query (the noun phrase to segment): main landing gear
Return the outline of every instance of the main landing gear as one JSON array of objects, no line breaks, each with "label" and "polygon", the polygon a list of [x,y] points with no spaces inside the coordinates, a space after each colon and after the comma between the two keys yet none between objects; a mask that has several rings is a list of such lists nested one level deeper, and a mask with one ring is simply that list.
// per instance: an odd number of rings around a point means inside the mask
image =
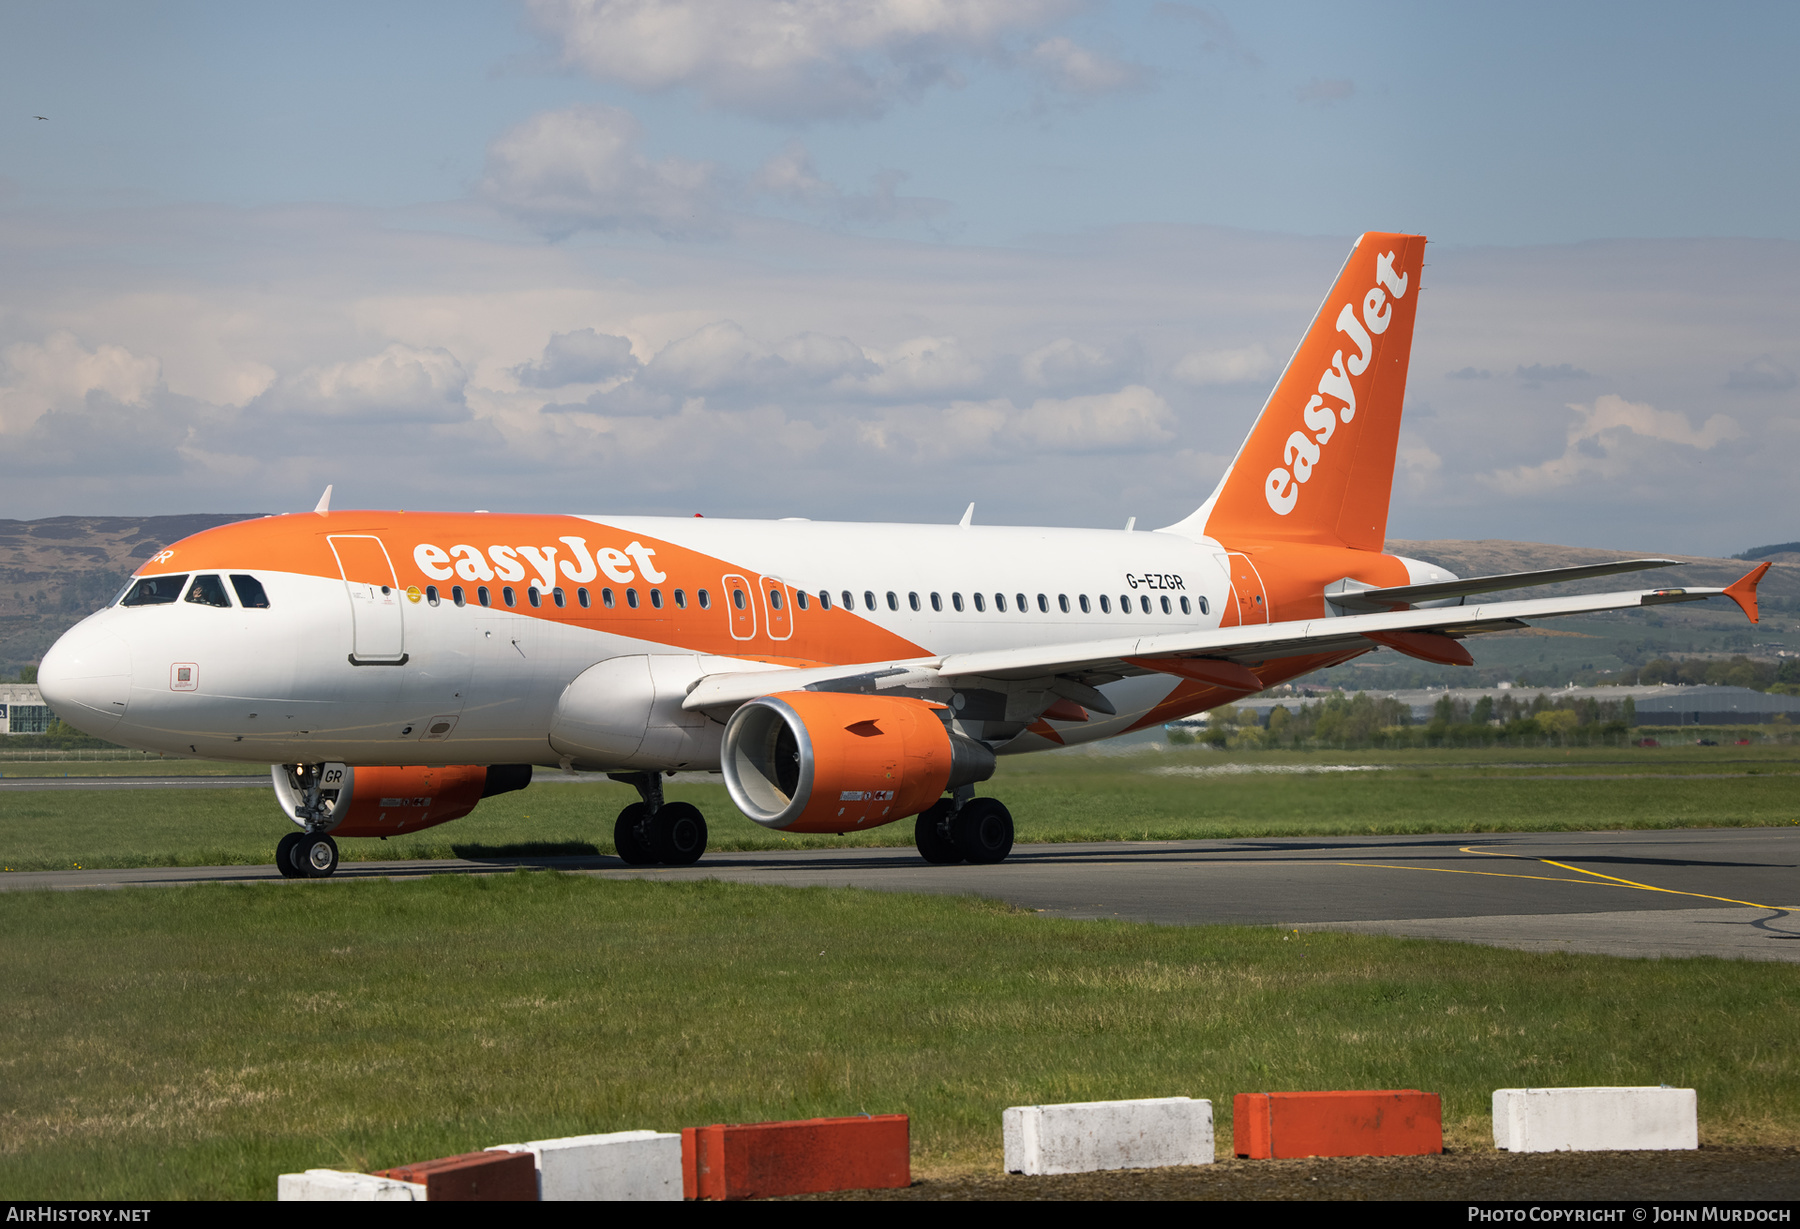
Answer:
[{"label": "main landing gear", "polygon": [[942,799],[917,817],[915,831],[917,849],[927,862],[946,865],[964,862],[983,865],[1000,863],[1010,852],[1015,838],[1011,813],[997,799],[972,797],[972,789],[966,787],[951,798]]},{"label": "main landing gear", "polygon": [[282,838],[277,847],[276,862],[280,874],[286,878],[327,878],[337,870],[339,857],[336,843],[329,835],[303,832],[293,832]]},{"label": "main landing gear", "polygon": [[615,824],[614,839],[618,856],[628,864],[685,866],[696,863],[705,851],[708,838],[707,826],[701,811],[686,802],[663,802],[661,774],[656,772],[608,774],[612,779],[632,785],[639,791],[642,801],[629,805],[621,811]]}]

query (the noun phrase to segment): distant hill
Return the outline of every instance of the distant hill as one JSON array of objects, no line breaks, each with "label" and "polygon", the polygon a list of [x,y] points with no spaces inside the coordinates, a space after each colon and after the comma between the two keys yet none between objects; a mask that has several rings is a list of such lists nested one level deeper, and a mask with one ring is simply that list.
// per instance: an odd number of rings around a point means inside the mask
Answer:
[{"label": "distant hill", "polygon": [[136,517],[56,517],[34,521],[0,520],[0,676],[13,677],[22,665],[35,664],[61,633],[113,597],[135,569],[166,545],[205,529],[262,515],[254,513]]}]

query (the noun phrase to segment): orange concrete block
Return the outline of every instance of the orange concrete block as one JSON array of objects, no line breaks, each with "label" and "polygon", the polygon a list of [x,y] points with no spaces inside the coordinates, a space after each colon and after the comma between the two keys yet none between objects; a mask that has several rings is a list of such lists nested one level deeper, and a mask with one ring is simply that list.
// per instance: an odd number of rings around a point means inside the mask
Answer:
[{"label": "orange concrete block", "polygon": [[1415,1090],[1240,1093],[1233,1100],[1234,1153],[1241,1158],[1280,1159],[1314,1156],[1392,1156],[1434,1154],[1443,1151],[1440,1096]]},{"label": "orange concrete block", "polygon": [[682,1132],[684,1197],[713,1200],[744,1199],[826,1191],[906,1187],[910,1185],[909,1121],[906,1115],[885,1115],[687,1128]]},{"label": "orange concrete block", "polygon": [[470,1201],[537,1201],[539,1197],[535,1160],[530,1152],[510,1153],[483,1151],[394,1167],[380,1172],[377,1176],[425,1185],[427,1201],[449,1200]]}]

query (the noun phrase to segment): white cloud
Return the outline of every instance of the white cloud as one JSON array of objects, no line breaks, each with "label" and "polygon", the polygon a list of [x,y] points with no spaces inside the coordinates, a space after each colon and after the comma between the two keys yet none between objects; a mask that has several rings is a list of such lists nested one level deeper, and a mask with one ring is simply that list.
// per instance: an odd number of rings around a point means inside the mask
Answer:
[{"label": "white cloud", "polygon": [[1188,354],[1174,364],[1170,373],[1177,379],[1195,386],[1226,385],[1266,380],[1275,374],[1276,365],[1266,348],[1259,343],[1250,346],[1232,349],[1199,351]]},{"label": "white cloud", "polygon": [[302,415],[385,423],[414,422],[458,422],[470,417],[463,393],[468,378],[457,358],[441,348],[419,349],[395,343],[378,353],[359,359],[311,367],[285,379],[251,402],[248,408],[256,414]]},{"label": "white cloud", "polygon": [[541,359],[516,366],[512,369],[521,386],[535,388],[558,388],[573,384],[600,383],[630,375],[640,367],[628,339],[587,328],[553,335],[546,345]]},{"label": "white cloud", "polygon": [[1652,405],[1630,402],[1617,395],[1607,393],[1590,405],[1569,404],[1577,419],[1568,428],[1567,445],[1562,455],[1533,466],[1524,466],[1495,472],[1489,480],[1499,489],[1510,494],[1538,494],[1589,479],[1618,479],[1630,477],[1646,461],[1645,443],[1657,443],[1706,452],[1744,433],[1732,417],[1715,413],[1697,430],[1680,412],[1656,410]]},{"label": "white cloud", "polygon": [[947,201],[900,195],[899,188],[908,176],[897,170],[884,170],[873,176],[868,192],[848,192],[820,175],[803,143],[793,140],[764,163],[748,182],[751,191],[825,219],[860,224],[876,224],[925,220],[944,213],[951,207]]},{"label": "white cloud", "polygon": [[780,122],[874,116],[899,99],[917,98],[934,84],[960,82],[956,66],[965,60],[1003,55],[1007,38],[1042,29],[1075,7],[1067,0],[731,0],[527,0],[533,22],[557,43],[563,62],[598,78],[647,92],[691,86],[711,104]]},{"label": "white cloud", "polygon": [[488,147],[486,173],[478,186],[478,195],[550,236],[561,237],[582,229],[644,231],[672,237],[716,231],[722,191],[718,171],[710,165],[671,158],[653,163],[640,149],[641,128],[636,119],[623,109],[601,106],[585,106],[538,114],[499,137]]},{"label": "white cloud", "polygon": [[940,410],[905,406],[861,427],[862,440],[881,451],[940,461],[963,461],[1026,453],[1096,454],[1142,452],[1175,439],[1176,418],[1166,402],[1146,386],[1132,385],[1111,393],[1060,399],[1040,399],[1022,408],[1005,398],[981,402],[957,401]]},{"label": "white cloud", "polygon": [[1019,362],[1020,371],[1026,381],[1036,386],[1061,388],[1087,383],[1110,376],[1116,365],[1105,351],[1095,346],[1064,337],[1024,355]]},{"label": "white cloud", "polygon": [[1030,63],[1056,88],[1067,93],[1083,96],[1092,96],[1138,87],[1144,83],[1148,73],[1143,67],[1123,61],[1079,44],[1064,36],[1057,36],[1039,42],[1030,52]]},{"label": "white cloud", "polygon": [[29,426],[49,410],[81,404],[90,393],[100,393],[123,405],[141,405],[162,382],[162,368],[158,358],[139,355],[122,346],[104,343],[88,349],[69,330],[52,332],[41,343],[19,342],[0,349],[5,375],[0,385],[0,429],[19,430]]}]

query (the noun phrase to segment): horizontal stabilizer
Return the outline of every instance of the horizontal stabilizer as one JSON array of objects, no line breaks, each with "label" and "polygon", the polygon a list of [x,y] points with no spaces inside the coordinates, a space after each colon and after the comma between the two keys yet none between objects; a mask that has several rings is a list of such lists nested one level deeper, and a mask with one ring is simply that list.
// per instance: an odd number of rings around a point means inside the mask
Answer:
[{"label": "horizontal stabilizer", "polygon": [[1629,572],[1678,565],[1676,559],[1646,558],[1609,563],[1475,577],[1449,581],[1327,594],[1327,601],[1342,610],[1358,612],[1375,612],[1418,603],[1580,580]]}]

